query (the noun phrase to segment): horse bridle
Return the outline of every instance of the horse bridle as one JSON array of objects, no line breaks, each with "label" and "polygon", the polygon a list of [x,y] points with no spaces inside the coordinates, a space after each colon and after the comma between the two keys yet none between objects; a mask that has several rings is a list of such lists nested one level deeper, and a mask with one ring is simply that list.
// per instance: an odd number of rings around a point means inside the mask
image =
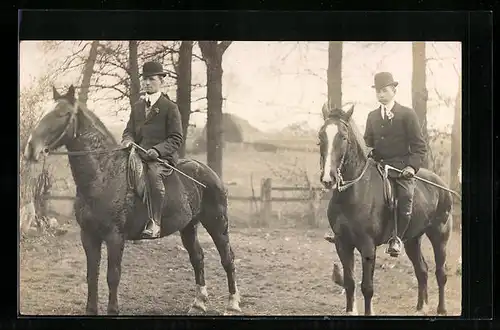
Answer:
[{"label": "horse bridle", "polygon": [[[59,136],[48,146],[44,150],[45,154],[50,155],[75,155],[73,156],[82,155],[86,155],[92,153],[109,153],[121,150],[127,149],[127,147],[121,147],[110,149],[93,150],[75,151],[67,151],[63,152],[59,151],[53,151],[54,147],[67,135],[72,125],[73,125],[73,131],[72,138],[74,139],[78,137],[78,103],[79,102],[75,101],[73,111],[71,111],[70,117],[65,128]],[[99,129],[92,120],[91,121],[92,126],[100,131],[103,135],[107,135]]]},{"label": "horse bridle", "polygon": [[[362,179],[368,167],[369,163],[368,158],[366,161],[362,171],[360,175],[354,179],[345,181],[343,177],[341,172],[344,165],[345,160],[348,148],[346,148],[342,155],[339,165],[338,165],[334,174],[337,183],[336,187],[339,192],[343,192],[344,191]],[[349,128],[349,123],[342,119],[338,119],[340,123],[341,123],[347,128]],[[349,129],[347,129],[348,138],[349,136]],[[324,168],[324,164],[322,164],[323,170]],[[348,139],[348,144],[349,143],[349,137]]]},{"label": "horse bridle", "polygon": [[75,101],[74,109],[70,114],[70,118],[69,118],[65,128],[59,136],[48,146],[47,146],[45,150],[47,154],[52,153],[54,153],[52,151],[57,144],[66,136],[69,130],[71,125],[73,124],[73,139],[77,137],[78,124],[77,119],[77,109],[78,105]]}]

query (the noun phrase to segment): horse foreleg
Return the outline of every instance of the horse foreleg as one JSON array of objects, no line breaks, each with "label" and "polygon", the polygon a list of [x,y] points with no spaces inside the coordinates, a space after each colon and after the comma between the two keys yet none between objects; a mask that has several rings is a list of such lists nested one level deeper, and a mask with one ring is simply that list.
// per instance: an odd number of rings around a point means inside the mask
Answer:
[{"label": "horse foreleg", "polygon": [[207,310],[206,304],[208,301],[208,294],[205,282],[204,271],[204,253],[198,240],[196,227],[192,224],[188,224],[180,233],[182,242],[189,255],[190,261],[194,271],[196,286],[196,290],[195,299],[190,308],[188,313],[206,312]]},{"label": "horse foreleg", "polygon": [[362,277],[361,290],[364,297],[365,316],[369,316],[373,315],[372,303],[372,299],[374,291],[373,286],[373,281],[375,264],[376,256],[376,250],[375,246],[371,241],[361,250],[362,262]]},{"label": "horse foreleg", "polygon": [[413,265],[418,284],[418,293],[417,304],[416,308],[418,312],[426,313],[428,305],[428,291],[427,287],[428,277],[428,266],[422,254],[421,247],[421,237],[417,237],[409,240],[405,244],[405,250],[408,257]]},{"label": "horse foreleg", "polygon": [[81,240],[86,255],[87,263],[87,287],[88,291],[87,296],[86,313],[89,315],[98,315],[98,287],[99,269],[101,257],[101,251],[102,241],[91,233],[82,229],[81,232]]},{"label": "horse foreleg", "polygon": [[120,233],[114,232],[105,239],[107,247],[108,262],[107,273],[107,281],[109,290],[108,305],[107,311],[108,315],[119,315],[118,294],[118,288],[121,276],[121,266],[124,247],[124,237]]},{"label": "horse foreleg", "polygon": [[357,308],[355,298],[355,283],[353,275],[354,267],[354,245],[350,242],[345,241],[344,237],[338,236],[335,240],[335,244],[338,256],[342,264],[343,270],[343,281],[337,280],[336,282],[340,283],[343,282],[343,286],[345,290],[346,302],[346,311],[347,315],[357,315]]},{"label": "horse foreleg", "polygon": [[227,305],[223,315],[229,315],[241,312],[240,303],[240,296],[236,281],[234,258],[234,254],[229,240],[228,229],[228,222],[226,216],[222,215],[225,222],[222,226],[223,230],[215,230],[209,227],[207,229],[213,240],[219,253],[222,265],[226,273],[228,286],[229,296]]}]

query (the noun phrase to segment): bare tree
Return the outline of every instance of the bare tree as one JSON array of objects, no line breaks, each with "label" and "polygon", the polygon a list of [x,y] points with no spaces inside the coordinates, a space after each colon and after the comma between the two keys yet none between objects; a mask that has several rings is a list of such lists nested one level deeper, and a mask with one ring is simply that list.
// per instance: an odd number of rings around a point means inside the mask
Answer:
[{"label": "bare tree", "polygon": [[[426,47],[425,42],[413,42],[412,45],[413,62],[412,81],[412,106],[418,116],[423,136],[428,146],[429,146],[429,138],[427,128],[427,109],[428,91],[426,87]],[[428,168],[429,166],[429,160],[427,156],[423,162],[423,167]]]},{"label": "bare tree", "polygon": [[329,104],[335,107],[342,107],[342,60],[343,46],[342,42],[334,41],[330,41],[328,51],[328,65],[327,74],[328,96]]},{"label": "bare tree", "polygon": [[131,40],[128,42],[129,46],[129,59],[128,72],[130,79],[130,94],[129,98],[131,107],[139,100],[140,96],[140,92],[141,88],[139,75],[138,54],[138,41],[134,40]]},{"label": "bare tree", "polygon": [[176,100],[181,116],[182,126],[184,139],[181,147],[179,151],[180,157],[184,157],[186,150],[186,140],[191,112],[191,96],[192,74],[191,70],[193,50],[193,41],[182,41],[179,50],[179,56],[175,68],[177,76],[177,85]]},{"label": "bare tree", "polygon": [[222,157],[223,147],[222,143],[223,139],[222,136],[223,132],[222,127],[222,78],[223,74],[222,63],[222,58],[224,53],[231,44],[231,41],[199,41],[198,43],[207,68],[207,103],[208,107],[207,120],[207,163],[218,175],[222,177]]},{"label": "bare tree", "polygon": [[94,40],[91,45],[88,57],[84,65],[81,85],[79,94],[78,98],[81,103],[86,104],[88,99],[89,90],[91,82],[91,78],[94,72],[94,67],[97,57],[97,53],[99,44],[99,40]]}]

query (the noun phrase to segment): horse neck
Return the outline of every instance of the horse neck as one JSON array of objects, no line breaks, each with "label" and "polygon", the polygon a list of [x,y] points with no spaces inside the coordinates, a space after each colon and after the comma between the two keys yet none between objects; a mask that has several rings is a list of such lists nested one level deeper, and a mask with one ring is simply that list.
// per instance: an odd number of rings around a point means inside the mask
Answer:
[{"label": "horse neck", "polygon": [[353,180],[360,176],[364,168],[367,161],[367,157],[364,152],[363,147],[358,144],[353,137],[351,141],[351,146],[347,150],[343,166],[341,170],[342,175],[344,180]]},{"label": "horse neck", "polygon": [[95,127],[96,123],[92,123],[87,117],[79,113],[78,118],[79,125],[78,130],[77,137],[66,143],[66,147],[69,153],[68,157],[73,177],[78,191],[83,193],[87,193],[97,184],[102,184],[107,177],[105,170],[107,161],[112,157],[117,156],[112,153],[92,153],[71,155],[71,152],[90,151],[108,149],[118,146],[111,136],[105,134],[106,130],[102,129],[100,130]]}]

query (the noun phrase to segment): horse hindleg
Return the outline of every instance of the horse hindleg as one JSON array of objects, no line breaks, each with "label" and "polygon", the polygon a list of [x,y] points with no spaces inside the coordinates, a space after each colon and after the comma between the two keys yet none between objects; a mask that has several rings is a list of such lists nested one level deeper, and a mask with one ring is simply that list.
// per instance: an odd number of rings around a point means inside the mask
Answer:
[{"label": "horse hindleg", "polygon": [[447,282],[447,277],[445,269],[446,257],[446,246],[448,241],[450,237],[451,229],[448,221],[447,223],[443,224],[438,227],[431,227],[426,233],[433,247],[436,267],[435,274],[438,286],[439,296],[439,300],[437,309],[437,313],[441,315],[446,315],[447,313],[445,301],[445,286]]},{"label": "horse hindleg", "polygon": [[419,237],[413,238],[405,242],[405,251],[413,265],[418,284],[418,296],[416,310],[419,312],[427,313],[428,295],[427,285],[428,275],[428,266],[422,254],[421,247],[421,236]]},{"label": "horse hindleg", "polygon": [[[226,213],[220,215],[224,222],[223,226],[207,226],[205,227],[212,238],[221,258],[221,263],[225,271],[227,276],[229,295],[228,303],[224,314],[228,315],[235,312],[237,313],[241,312],[240,303],[240,295],[237,287],[234,260],[234,253],[230,244],[228,232],[228,222]],[[214,228],[223,228],[221,231]]]},{"label": "horse hindleg", "polygon": [[361,250],[362,262],[362,280],[361,287],[362,293],[364,297],[365,309],[365,315],[369,316],[373,315],[372,303],[372,299],[374,291],[373,286],[373,281],[375,265],[376,255],[376,250],[375,246],[371,241]]},{"label": "horse hindleg", "polygon": [[101,257],[101,251],[102,241],[94,236],[90,233],[81,229],[81,240],[86,255],[87,263],[87,284],[88,288],[86,310],[87,315],[98,315],[98,287],[99,269]]},{"label": "horse hindleg", "polygon": [[346,300],[346,311],[347,315],[357,315],[357,308],[354,294],[355,292],[355,284],[353,275],[354,267],[354,246],[351,242],[346,242],[342,236],[338,236],[335,240],[335,244],[338,255],[343,267],[343,279],[342,283],[345,290]]},{"label": "horse hindleg", "polygon": [[191,264],[194,270],[196,286],[196,292],[195,299],[190,308],[189,313],[196,313],[199,311],[206,312],[207,310],[206,304],[208,300],[208,293],[205,285],[204,270],[204,254],[197,236],[197,229],[194,224],[190,223],[185,228],[180,231],[182,243],[188,252]]},{"label": "horse hindleg", "polygon": [[109,291],[108,303],[108,307],[107,311],[108,315],[119,315],[118,296],[117,298],[118,288],[121,276],[121,266],[124,247],[124,238],[121,234],[114,232],[105,239],[107,247],[108,260],[107,275],[107,280]]}]

